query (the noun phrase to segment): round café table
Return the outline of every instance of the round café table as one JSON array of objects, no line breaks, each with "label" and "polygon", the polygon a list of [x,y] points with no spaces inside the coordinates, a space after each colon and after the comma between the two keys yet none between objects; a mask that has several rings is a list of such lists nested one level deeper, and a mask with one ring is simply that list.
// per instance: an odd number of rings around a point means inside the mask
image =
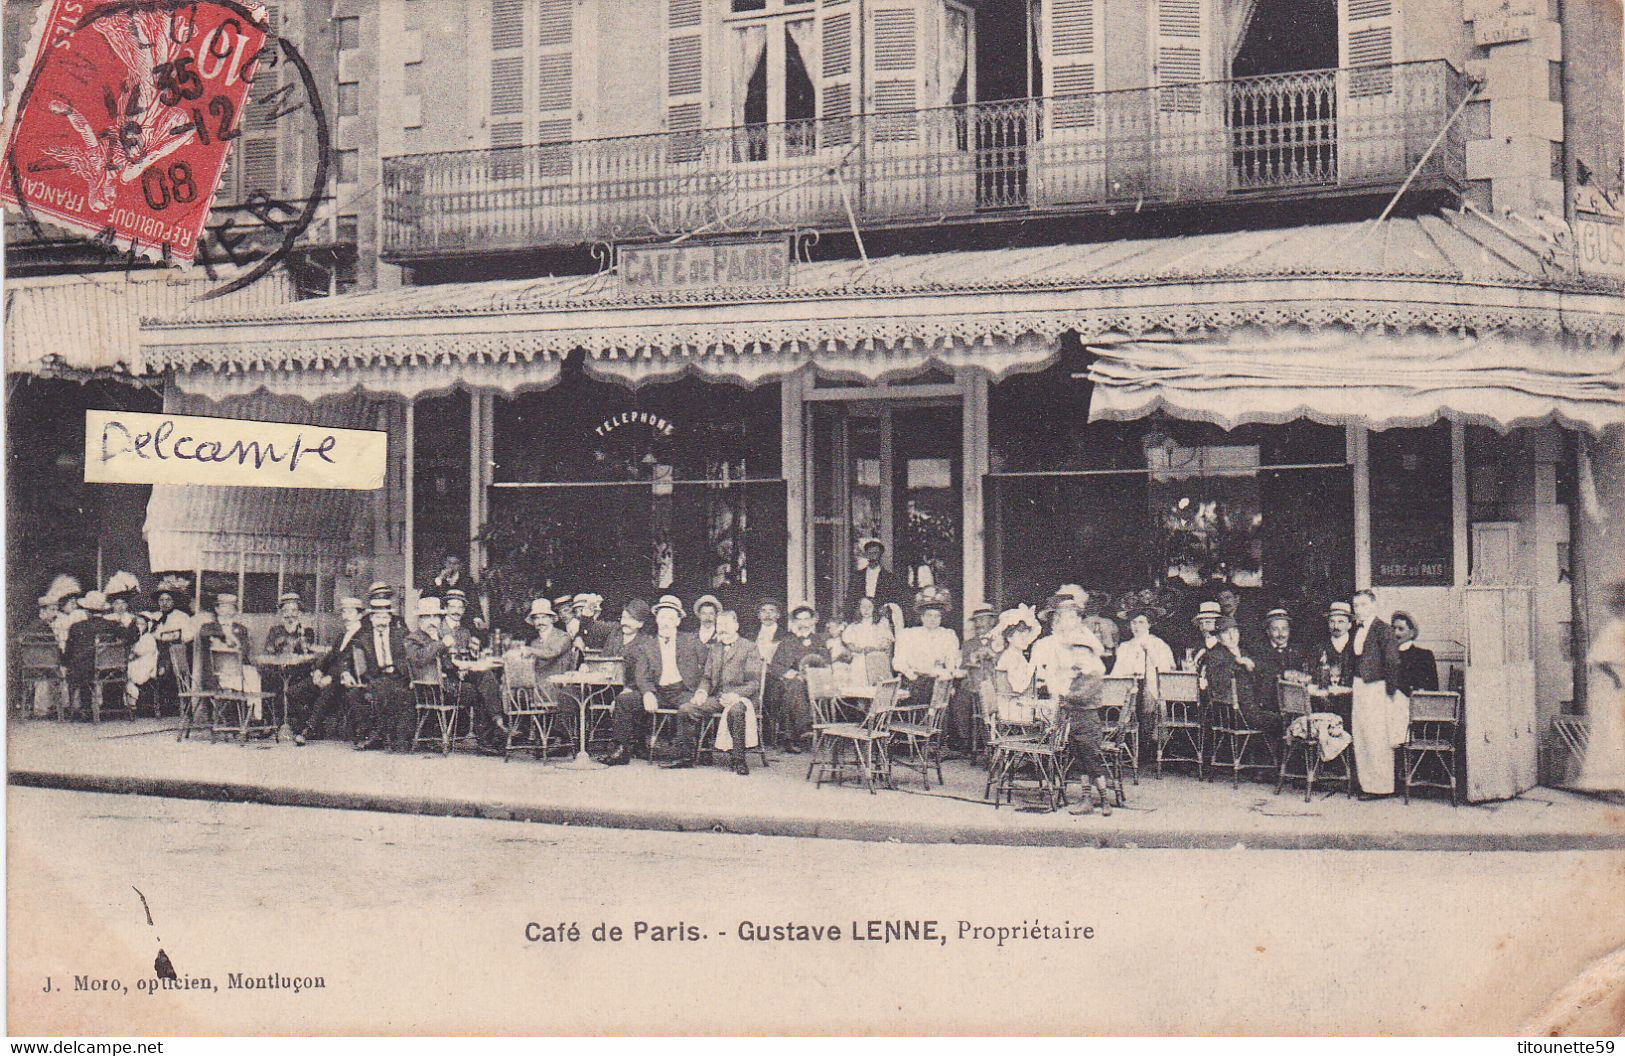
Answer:
[{"label": "round caf\u00e9 table", "polygon": [[587,715],[590,705],[596,701],[613,697],[613,693],[625,684],[604,671],[579,670],[549,676],[547,681],[553,685],[576,690],[580,712],[578,752],[568,763],[560,764],[562,768],[582,770],[595,770],[605,766],[591,758],[587,750]]},{"label": "round caf\u00e9 table", "polygon": [[276,672],[280,684],[278,691],[282,705],[282,720],[278,735],[279,742],[285,736],[291,744],[293,735],[289,719],[288,685],[300,668],[315,663],[320,654],[313,653],[293,653],[263,654],[255,658],[255,667]]}]

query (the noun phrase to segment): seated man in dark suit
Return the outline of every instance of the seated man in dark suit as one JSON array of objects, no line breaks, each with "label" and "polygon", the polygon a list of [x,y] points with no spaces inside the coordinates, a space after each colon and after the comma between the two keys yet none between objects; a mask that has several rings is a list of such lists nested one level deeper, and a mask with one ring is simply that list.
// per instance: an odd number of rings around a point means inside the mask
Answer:
[{"label": "seated man in dark suit", "polygon": [[408,654],[405,629],[393,614],[393,596],[370,591],[368,623],[357,636],[355,643],[361,653],[361,681],[364,687],[369,719],[368,738],[358,746],[358,750],[381,748],[391,751],[409,751],[415,713],[409,689]]},{"label": "seated man in dark suit", "polygon": [[338,642],[318,659],[311,675],[311,683],[318,692],[295,736],[295,744],[302,747],[310,737],[323,737],[330,722],[335,724],[359,716],[364,697],[361,687],[362,670],[357,666],[358,638],[363,628],[364,603],[357,598],[347,597],[338,602],[343,627]]},{"label": "seated man in dark suit", "polygon": [[755,643],[740,637],[738,615],[734,610],[723,610],[716,618],[716,637],[709,648],[701,684],[689,702],[681,707],[683,722],[677,760],[669,768],[690,767],[700,729],[707,717],[721,713],[731,738],[730,761],[735,773],[745,777],[750,772],[745,756],[746,738],[746,709],[758,703],[761,662]]},{"label": "seated man in dark suit", "polygon": [[778,732],[785,752],[796,755],[802,751],[801,740],[811,733],[811,711],[805,681],[801,669],[803,661],[811,658],[814,662],[827,665],[831,662],[824,643],[816,634],[817,614],[811,605],[801,604],[791,608],[789,628],[791,634],[781,641],[767,669],[769,693],[774,698],[772,711],[781,727]]},{"label": "seated man in dark suit", "polygon": [[[706,653],[695,635],[677,630],[685,614],[682,602],[673,595],[664,595],[652,609],[657,631],[654,636],[640,635],[628,645],[626,657],[626,688],[617,697],[614,715],[616,748],[604,761],[609,765],[623,765],[639,749],[648,714],[663,706],[675,710],[691,700],[703,677]],[[623,627],[627,617],[623,612]]]},{"label": "seated man in dark suit", "polygon": [[1266,616],[1265,644],[1253,653],[1255,667],[1252,680],[1255,699],[1265,703],[1274,702],[1278,710],[1278,682],[1288,671],[1306,675],[1310,670],[1309,658],[1292,639],[1291,615],[1284,609],[1272,609]]}]

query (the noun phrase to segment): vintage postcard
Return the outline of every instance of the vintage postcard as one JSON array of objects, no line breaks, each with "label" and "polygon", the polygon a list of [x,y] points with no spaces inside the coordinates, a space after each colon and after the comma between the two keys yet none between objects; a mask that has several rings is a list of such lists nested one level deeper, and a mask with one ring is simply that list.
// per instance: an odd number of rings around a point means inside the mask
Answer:
[{"label": "vintage postcard", "polygon": [[1615,1035],[1625,1029],[1625,225],[1620,0],[4,0],[7,1028],[15,1036],[1099,1034]]}]

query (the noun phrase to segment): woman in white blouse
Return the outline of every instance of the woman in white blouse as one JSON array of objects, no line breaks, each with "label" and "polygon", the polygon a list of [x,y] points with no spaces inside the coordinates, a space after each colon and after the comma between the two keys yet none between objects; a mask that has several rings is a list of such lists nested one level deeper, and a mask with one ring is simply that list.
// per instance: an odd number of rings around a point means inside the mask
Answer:
[{"label": "woman in white blouse", "polygon": [[892,664],[914,704],[929,700],[933,682],[947,676],[957,668],[960,656],[959,640],[954,631],[941,625],[949,602],[947,593],[939,588],[929,587],[919,591],[915,601],[915,610],[921,621],[920,626],[904,628],[897,636]]},{"label": "woman in white blouse", "polygon": [[873,598],[860,595],[850,621],[841,636],[843,642],[857,659],[870,652],[885,652],[889,657],[894,639],[894,634],[889,622],[879,610]]}]

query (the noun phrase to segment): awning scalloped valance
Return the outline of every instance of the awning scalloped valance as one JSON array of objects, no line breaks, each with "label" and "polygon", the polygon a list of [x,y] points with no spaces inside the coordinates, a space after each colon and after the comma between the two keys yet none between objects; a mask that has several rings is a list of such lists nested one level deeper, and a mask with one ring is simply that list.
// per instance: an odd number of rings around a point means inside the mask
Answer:
[{"label": "awning scalloped valance", "polygon": [[1095,384],[1090,414],[1109,419],[1137,419],[1158,410],[1178,418],[1208,421],[1227,428],[1250,423],[1281,423],[1304,417],[1324,422],[1359,422],[1376,429],[1425,424],[1444,418],[1505,429],[1547,421],[1595,431],[1625,422],[1625,350],[1617,343],[1561,342],[1553,338],[1498,334],[1474,337],[1418,333],[1375,340],[1333,331],[1286,335],[1254,330],[1197,339],[1164,338],[1123,341],[1092,347],[1095,357],[1086,374]]}]

